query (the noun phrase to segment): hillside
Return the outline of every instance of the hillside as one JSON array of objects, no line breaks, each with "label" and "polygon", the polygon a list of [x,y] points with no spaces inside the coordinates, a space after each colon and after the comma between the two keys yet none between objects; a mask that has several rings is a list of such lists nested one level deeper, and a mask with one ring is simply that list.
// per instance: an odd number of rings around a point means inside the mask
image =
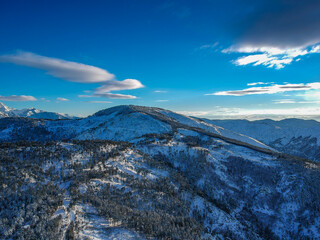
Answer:
[{"label": "hillside", "polygon": [[119,106],[98,112],[84,119],[55,121],[23,118],[6,118],[0,120],[0,160],[1,176],[0,195],[5,196],[0,203],[0,236],[4,239],[144,239],[314,239],[320,238],[320,190],[320,165],[313,162],[283,154],[254,139],[199,120],[162,109],[136,106]]},{"label": "hillside", "polygon": [[[83,119],[57,121],[43,120],[45,119],[35,120],[22,120],[10,118],[0,120],[1,131],[0,136],[0,140],[23,140],[74,139],[84,140],[89,139],[99,139],[121,141],[135,141],[135,139],[142,137],[147,134],[175,134],[180,128],[207,134],[224,140],[246,145],[250,147],[263,149],[267,151],[276,152],[276,151],[264,144],[252,138],[233,132],[212,124],[207,124],[202,121],[166,110],[158,108],[135,106],[132,105],[128,106],[119,106],[100,111],[93,115]],[[19,127],[19,132],[16,131]]]}]

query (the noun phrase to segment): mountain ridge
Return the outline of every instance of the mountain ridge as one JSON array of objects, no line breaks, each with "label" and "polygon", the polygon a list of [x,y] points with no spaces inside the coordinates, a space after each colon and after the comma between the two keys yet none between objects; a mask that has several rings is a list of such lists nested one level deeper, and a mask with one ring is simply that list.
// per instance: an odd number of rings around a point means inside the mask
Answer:
[{"label": "mountain ridge", "polygon": [[280,151],[286,152],[292,155],[296,155],[301,157],[308,158],[314,161],[320,162],[320,122],[313,120],[306,120],[293,118],[291,119],[286,119],[278,121],[272,120],[270,119],[253,121],[243,120],[216,120],[202,119],[203,121],[214,124],[220,125],[230,130],[242,133],[246,132],[246,135],[250,136]]},{"label": "mountain ridge", "polygon": [[[70,127],[70,124],[75,123],[79,123],[80,126],[87,125],[94,122],[94,127],[83,128],[86,133],[91,130],[95,130],[97,123],[99,123],[101,127],[110,119],[116,122],[117,116],[121,116],[121,121],[131,120],[135,121],[135,118],[141,118],[145,121],[149,122],[149,119],[145,119],[147,115],[153,119],[151,125],[157,121],[166,124],[168,129],[169,125],[171,127],[168,130],[164,129],[162,130],[169,132],[181,128],[189,128],[187,129],[209,134],[214,137],[221,138],[225,140],[232,141],[232,139],[238,140],[241,144],[241,140],[249,142],[249,145],[253,145],[262,148],[273,150],[269,147],[249,137],[235,133],[218,126],[207,124],[205,125],[196,119],[190,117],[175,113],[171,111],[160,108],[148,107],[132,105],[121,105],[102,110],[86,118],[80,119],[75,122],[72,120],[61,122],[48,122],[49,125],[54,125],[59,128],[66,124],[71,123],[66,127]],[[156,128],[145,133],[158,133]],[[127,125],[127,128],[135,128],[135,126]],[[140,137],[138,131],[136,137]],[[159,128],[163,128],[164,125],[160,126],[160,123]]]},{"label": "mountain ridge", "polygon": [[[29,121],[28,126],[26,131],[29,132],[33,129],[37,132],[48,134],[43,139],[52,139],[53,136],[56,140],[69,139],[77,139],[81,140],[92,139],[96,139],[122,141],[127,141],[131,142],[148,134],[159,134],[176,132],[180,129],[186,129],[207,136],[219,139],[229,143],[244,147],[274,156],[288,159],[308,162],[309,160],[305,157],[286,153],[275,149],[253,138],[229,130],[216,125],[205,123],[204,119],[199,119],[175,113],[165,109],[154,107],[149,107],[133,105],[121,105],[101,110],[92,115],[82,119],[58,121],[59,122],[42,120],[39,124],[35,121]],[[10,128],[0,131],[0,141],[10,140]],[[36,138],[29,138],[29,140],[39,140]],[[32,133],[32,135],[39,137],[36,133]],[[40,130],[35,126],[41,126]],[[13,137],[16,132],[14,131]]]}]

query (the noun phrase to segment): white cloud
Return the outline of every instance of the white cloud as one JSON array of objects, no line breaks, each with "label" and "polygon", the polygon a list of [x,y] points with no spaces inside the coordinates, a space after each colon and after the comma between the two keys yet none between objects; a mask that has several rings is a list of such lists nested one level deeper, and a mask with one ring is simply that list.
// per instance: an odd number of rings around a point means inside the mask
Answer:
[{"label": "white cloud", "polygon": [[134,89],[143,88],[144,86],[141,82],[135,79],[126,79],[122,81],[116,81],[112,80],[108,81],[105,83],[100,87],[95,90],[95,93],[103,93],[112,91],[125,90],[129,90]]},{"label": "white cloud", "polygon": [[254,66],[263,65],[267,67],[272,68],[280,69],[285,67],[285,66],[290,64],[294,61],[300,61],[302,56],[315,53],[320,53],[320,45],[311,45],[299,47],[282,47],[264,46],[240,45],[235,45],[221,51],[224,53],[242,53],[247,55],[240,57],[233,61],[234,64],[239,66],[252,64]]},{"label": "white cloud", "polygon": [[37,101],[37,99],[36,98],[32,96],[20,95],[12,95],[10,96],[0,96],[0,101],[18,101],[16,102],[21,101]]},{"label": "white cloud", "polygon": [[[43,56],[28,52],[24,52],[20,51],[15,54],[8,55],[4,55],[0,56],[0,62],[7,62],[25,66],[27,66],[45,70],[48,74],[61,79],[73,82],[86,83],[100,83],[102,86],[95,89],[93,96],[98,96],[98,94],[107,93],[112,91],[129,90],[143,88],[144,86],[141,82],[135,79],[128,79],[121,81],[117,81],[115,75],[110,73],[103,69],[89,65],[64,60],[55,58],[51,58]],[[120,100],[121,99],[129,99],[136,98],[135,96],[118,94],[109,94],[103,96],[109,96],[109,98],[114,98],[118,96]]]},{"label": "white cloud", "polygon": [[112,99],[137,99],[137,97],[132,95],[117,94],[111,93],[95,93],[91,95],[78,95],[79,98],[85,98],[102,97]]},{"label": "white cloud", "polygon": [[248,83],[247,86],[264,85],[274,84],[274,82],[255,82],[253,83]]},{"label": "white cloud", "polygon": [[266,62],[274,60],[275,58],[270,57],[266,54],[254,54],[256,55],[251,55],[244,57],[239,58],[233,62],[236,65],[245,65],[249,64],[254,63],[254,65],[258,65],[266,63]]},{"label": "white cloud", "polygon": [[93,95],[96,97],[104,97],[112,99],[135,99],[138,97],[131,95],[118,94],[108,93],[102,93],[100,94],[98,93]]},{"label": "white cloud", "polygon": [[275,103],[273,104],[315,104],[320,103],[320,101],[303,101],[291,99],[279,99],[277,100],[271,100]]},{"label": "white cloud", "polygon": [[221,52],[228,53],[232,52],[244,54],[233,62],[235,65],[251,65],[255,66],[260,65],[278,69],[282,68],[296,61],[300,61],[303,56],[314,53],[320,53],[320,35],[319,28],[320,20],[319,16],[320,8],[320,2],[313,0],[293,0],[287,1],[266,0],[262,1],[255,1],[250,4],[251,11],[241,20],[237,26],[237,35],[234,44]]},{"label": "white cloud", "polygon": [[167,91],[160,90],[156,90],[156,91],[153,92],[155,93],[167,93]]},{"label": "white cloud", "polygon": [[298,84],[287,84],[281,85],[275,84],[270,86],[258,87],[253,87],[240,90],[224,91],[217,92],[205,95],[223,95],[240,96],[258,94],[272,94],[291,91],[296,91],[309,90],[320,89],[320,82],[313,82],[315,83],[302,84],[304,83]]},{"label": "white cloud", "polygon": [[251,53],[251,55],[240,57],[232,62],[236,65],[247,65],[252,64],[253,66],[262,65],[272,68],[280,69],[291,63],[295,60],[297,61],[301,60],[297,57],[312,53],[312,49],[310,50],[296,49],[290,49],[286,50],[270,48],[265,47],[261,48],[246,48],[242,48],[236,49],[236,48],[223,51],[225,52],[230,52],[232,51],[240,53]]},{"label": "white cloud", "polygon": [[275,103],[273,104],[293,104],[297,103],[295,100],[291,99],[281,99],[277,100],[271,100]]},{"label": "white cloud", "polygon": [[207,44],[200,46],[199,50],[200,48],[200,50],[205,49],[215,49],[219,44],[219,42],[216,42],[212,44]]},{"label": "white cloud", "polygon": [[156,102],[168,102],[168,100],[156,100]]},{"label": "white cloud", "polygon": [[69,101],[69,99],[60,97],[56,97],[58,98],[56,100],[60,102],[63,101]]},{"label": "white cloud", "polygon": [[94,95],[78,95],[79,98],[90,98],[94,97]]},{"label": "white cloud", "polygon": [[25,66],[32,67],[40,69],[47,71],[48,74],[68,81],[84,83],[94,83],[103,82],[114,79],[115,77],[114,75],[103,69],[96,67],[79,63],[64,60],[55,58],[51,58],[43,56],[28,52],[17,52],[19,53],[8,55],[4,55],[0,56],[0,61],[12,63]]},{"label": "white cloud", "polygon": [[320,101],[320,90],[316,90],[316,89],[314,90],[306,91],[305,93],[296,95],[296,96],[300,97],[304,97],[302,98],[308,101]]},{"label": "white cloud", "polygon": [[49,102],[51,101],[45,98],[40,98],[41,101]]}]

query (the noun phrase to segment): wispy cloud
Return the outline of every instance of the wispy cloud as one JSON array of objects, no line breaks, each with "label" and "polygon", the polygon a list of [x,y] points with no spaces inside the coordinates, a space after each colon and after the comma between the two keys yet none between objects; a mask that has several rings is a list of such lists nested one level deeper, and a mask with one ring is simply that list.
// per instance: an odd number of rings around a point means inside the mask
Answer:
[{"label": "wispy cloud", "polygon": [[308,0],[302,1],[298,0],[286,1],[269,0],[260,2],[248,17],[243,23],[243,29],[241,34],[232,46],[222,51],[225,53],[241,53],[246,55],[240,57],[232,62],[237,65],[252,65],[254,66],[261,65],[272,68],[280,69],[290,64],[295,61],[299,61],[305,55],[316,53],[320,53],[320,33],[319,28],[320,20],[319,16],[320,10],[320,1]]},{"label": "wispy cloud", "polygon": [[167,91],[161,90],[155,90],[154,93],[167,93]]},{"label": "wispy cloud", "polygon": [[247,83],[247,86],[264,85],[274,84],[274,82],[255,82],[253,83]]},{"label": "wispy cloud", "polygon": [[[145,86],[141,82],[135,79],[126,79],[122,81],[117,81],[115,75],[110,73],[106,70],[93,66],[75,62],[68,61],[60,59],[47,57],[38,55],[33,53],[20,51],[15,54],[8,55],[4,55],[0,56],[0,62],[7,62],[25,66],[27,66],[44,70],[50,75],[67,81],[83,83],[100,83],[102,86],[94,90],[94,94],[108,93],[111,91],[129,90],[133,89],[142,88]],[[104,97],[110,96],[111,99],[116,95],[123,95],[121,94],[105,94]]]},{"label": "wispy cloud", "polygon": [[118,94],[108,93],[97,93],[95,94],[94,95],[94,96],[99,97],[104,97],[112,99],[135,99],[138,97],[131,95]]},{"label": "wispy cloud", "polygon": [[275,84],[270,86],[258,87],[253,87],[240,90],[224,91],[217,92],[205,95],[223,95],[240,96],[258,94],[272,94],[284,92],[295,91],[309,90],[320,89],[320,82],[315,82],[313,83],[303,84],[305,83],[298,84],[287,84],[281,85]]},{"label": "wispy cloud", "polygon": [[143,88],[144,86],[141,82],[135,79],[128,79],[121,81],[117,81],[111,80],[107,82],[103,85],[95,90],[96,93],[104,93],[112,91],[125,90],[130,90],[134,89]]},{"label": "wispy cloud", "polygon": [[275,103],[273,104],[293,104],[297,103],[297,101],[293,99],[279,99],[275,100],[271,100]]},{"label": "wispy cloud", "polygon": [[156,100],[156,102],[168,102],[168,100]]},{"label": "wispy cloud", "polygon": [[36,98],[32,96],[20,95],[12,95],[10,96],[0,96],[0,101],[12,101],[16,102],[23,101],[37,101],[37,99]]},{"label": "wispy cloud", "polygon": [[231,52],[248,53],[248,56],[243,56],[233,61],[234,65],[247,65],[251,64],[254,66],[263,65],[272,68],[280,69],[293,62],[294,61],[299,61],[301,56],[313,53],[320,53],[320,46],[316,45],[309,49],[282,49],[265,47],[259,48],[252,48],[248,47],[242,48],[232,48],[224,50],[224,52]]},{"label": "wispy cloud", "polygon": [[30,67],[41,69],[47,71],[48,74],[68,81],[84,83],[94,83],[103,82],[114,79],[115,77],[114,75],[103,69],[96,67],[79,63],[64,60],[60,59],[47,57],[38,55],[30,52],[24,52],[20,51],[15,54],[8,55],[4,55],[0,56],[0,61],[7,62]]},{"label": "wispy cloud", "polygon": [[51,101],[45,98],[40,98],[41,101],[49,102]]},{"label": "wispy cloud", "polygon": [[83,98],[88,98],[99,97],[103,97],[113,99],[135,99],[138,97],[131,95],[120,94],[108,93],[95,93],[91,95],[78,95],[78,97]]},{"label": "wispy cloud", "polygon": [[216,49],[216,48],[219,44],[219,42],[216,42],[212,44],[207,44],[203,45],[198,48],[199,50],[208,49]]},{"label": "wispy cloud", "polygon": [[69,99],[60,97],[58,97],[57,96],[56,101],[61,102],[69,101]]},{"label": "wispy cloud", "polygon": [[316,104],[320,103],[320,101],[305,101],[290,99],[276,99],[278,100],[273,100],[274,104]]},{"label": "wispy cloud", "polygon": [[315,101],[320,102],[320,90],[318,90],[314,89],[316,90],[305,91],[307,92],[297,94],[296,96],[298,97],[302,97],[304,99],[308,101]]}]

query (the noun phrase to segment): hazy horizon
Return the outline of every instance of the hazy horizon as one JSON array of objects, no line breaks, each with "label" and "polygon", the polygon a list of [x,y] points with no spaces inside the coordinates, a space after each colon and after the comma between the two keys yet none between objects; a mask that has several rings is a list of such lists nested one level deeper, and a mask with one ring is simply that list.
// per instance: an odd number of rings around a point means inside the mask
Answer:
[{"label": "hazy horizon", "polygon": [[[177,113],[189,116],[198,118],[202,118],[212,120],[246,120],[250,121],[265,120],[270,119],[275,121],[279,121],[287,119],[293,119],[312,120],[319,121],[320,123],[320,115],[291,115],[269,114],[258,114],[236,115],[215,115],[211,113],[196,112],[176,111]],[[70,114],[67,112],[61,112],[51,111],[56,113],[65,114],[69,114],[67,115],[83,118],[87,117],[101,110],[118,106],[122,106],[120,105],[116,105],[114,106],[108,106],[104,108],[103,107],[100,109],[87,115],[74,115]],[[49,110],[43,109],[37,109],[39,110],[51,112]],[[11,108],[11,107],[4,103],[0,102],[0,104],[3,104],[8,107]],[[149,107],[154,107],[152,106],[146,106]],[[142,106],[144,105],[140,105],[138,106]],[[35,107],[31,107],[29,108],[33,108]],[[22,109],[17,109],[20,110]],[[166,109],[169,110],[171,109]]]}]

